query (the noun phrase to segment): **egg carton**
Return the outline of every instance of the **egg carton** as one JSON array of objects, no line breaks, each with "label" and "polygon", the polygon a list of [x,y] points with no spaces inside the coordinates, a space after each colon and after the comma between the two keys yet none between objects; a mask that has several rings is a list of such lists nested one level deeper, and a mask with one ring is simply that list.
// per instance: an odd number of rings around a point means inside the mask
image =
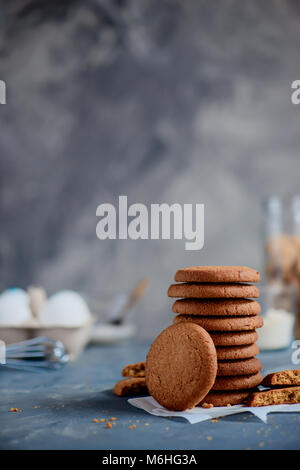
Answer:
[{"label": "egg carton", "polygon": [[[40,299],[35,294],[41,295],[41,292],[28,290],[29,296],[29,303],[32,316],[19,324],[14,324],[8,325],[0,324],[0,339],[6,344],[16,343],[38,337],[47,337],[51,339],[61,341],[64,345],[71,359],[76,358],[88,343],[90,339],[93,325],[95,320],[93,316],[89,315],[84,323],[76,325],[57,325],[53,324],[49,325],[42,324],[39,318],[39,314],[41,310],[41,305],[38,305]],[[13,323],[14,317],[13,312],[11,312],[12,323]],[[45,299],[41,302],[45,304]]]}]

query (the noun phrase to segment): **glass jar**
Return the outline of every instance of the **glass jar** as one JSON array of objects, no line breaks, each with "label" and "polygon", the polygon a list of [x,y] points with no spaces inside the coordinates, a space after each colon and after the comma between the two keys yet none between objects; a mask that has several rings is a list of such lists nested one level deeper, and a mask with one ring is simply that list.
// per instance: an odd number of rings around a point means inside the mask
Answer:
[{"label": "glass jar", "polygon": [[263,327],[257,330],[258,336],[257,344],[261,350],[272,350],[288,348],[295,337],[295,327],[297,300],[297,290],[295,286],[291,285],[276,284],[259,287],[260,295],[259,301],[261,306],[261,315],[264,321]]},{"label": "glass jar", "polygon": [[298,298],[296,308],[297,317],[296,320],[296,338],[300,338],[300,241],[300,195],[295,195],[291,201],[283,201],[277,196],[273,196],[267,199],[264,206],[265,220],[265,282],[269,284],[287,285],[291,285],[296,287],[298,291]]}]

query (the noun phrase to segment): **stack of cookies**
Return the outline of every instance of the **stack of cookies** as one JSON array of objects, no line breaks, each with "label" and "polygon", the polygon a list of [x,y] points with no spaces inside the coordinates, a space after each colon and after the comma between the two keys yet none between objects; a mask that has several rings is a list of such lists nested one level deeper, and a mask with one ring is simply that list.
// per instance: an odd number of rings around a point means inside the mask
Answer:
[{"label": "stack of cookies", "polygon": [[217,355],[217,376],[211,389],[201,402],[202,405],[226,406],[245,402],[249,396],[262,381],[262,376],[260,372],[262,366],[259,360],[255,357],[259,351],[255,343],[258,337],[256,330],[264,324],[260,314],[260,305],[253,298],[259,298],[259,289],[251,283],[259,282],[260,277],[259,272],[248,267],[240,266],[198,266],[178,270],[175,275],[176,284],[172,284],[168,290],[168,297],[181,298],[175,301],[172,308],[173,312],[177,314],[173,322],[174,324],[190,322],[198,325],[208,332],[215,346]]}]

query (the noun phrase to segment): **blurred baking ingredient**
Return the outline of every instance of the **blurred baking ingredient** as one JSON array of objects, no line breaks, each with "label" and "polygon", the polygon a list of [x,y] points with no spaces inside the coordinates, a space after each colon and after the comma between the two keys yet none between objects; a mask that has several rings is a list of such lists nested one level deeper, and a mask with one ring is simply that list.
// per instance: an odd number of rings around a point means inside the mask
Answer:
[{"label": "blurred baking ingredient", "polygon": [[39,337],[46,337],[56,341],[61,341],[64,345],[71,359],[73,359],[79,354],[89,341],[93,322],[93,318],[85,301],[78,293],[71,291],[62,291],[53,295],[47,300],[44,289],[36,287],[28,287],[28,293],[21,289],[15,288],[6,290],[0,297],[0,339],[7,344],[17,343]]},{"label": "blurred baking ingredient", "polygon": [[39,314],[39,321],[42,326],[47,326],[58,327],[56,326],[73,327],[81,326],[91,321],[91,314],[87,304],[83,298],[77,293],[70,290],[62,291],[50,296]]},{"label": "blurred baking ingredient", "polygon": [[136,334],[137,327],[133,320],[134,308],[146,291],[150,284],[150,282],[147,278],[143,278],[136,283],[130,293],[126,294],[115,294],[105,303],[101,306],[101,299],[97,303],[94,301],[91,308],[93,313],[98,313],[98,320],[94,326],[91,333],[91,342],[102,344],[116,343],[132,337]]},{"label": "blurred baking ingredient", "polygon": [[263,317],[264,323],[263,327],[258,332],[258,339],[257,343],[260,349],[273,350],[289,347],[295,336],[295,326],[297,315],[297,286],[279,283],[265,285],[260,287],[261,316]]},{"label": "blurred baking ingredient", "polygon": [[131,323],[124,324],[118,325],[114,325],[102,323],[96,323],[93,328],[91,332],[91,342],[99,344],[111,344],[120,342],[133,337],[136,333],[137,329],[135,324]]},{"label": "blurred baking ingredient", "polygon": [[282,234],[282,208],[280,199],[275,196],[268,198],[265,204],[265,253],[265,267],[267,278],[281,280],[282,276],[282,270],[280,260],[280,255],[281,251],[280,246],[280,238]]},{"label": "blurred baking ingredient", "polygon": [[276,349],[280,349],[285,348],[289,346],[293,338],[293,332],[295,320],[295,315],[292,313],[285,310],[270,308],[263,316],[264,322],[263,326],[258,333],[258,339],[257,344],[259,348],[263,350]]},{"label": "blurred baking ingredient", "polygon": [[138,301],[143,295],[148,288],[150,284],[150,282],[147,278],[143,278],[135,285],[129,296],[127,301],[118,314],[117,318],[112,319],[109,323],[116,325],[120,325],[124,320],[126,316],[133,308]]},{"label": "blurred baking ingredient", "polygon": [[300,272],[300,236],[293,236],[285,234],[278,234],[267,240],[266,247],[266,252],[268,261],[266,265],[266,273],[268,278],[272,281],[280,279],[287,283],[295,283],[299,282]]},{"label": "blurred baking ingredient", "polygon": [[29,305],[33,315],[36,319],[38,316],[40,311],[41,311],[45,304],[47,299],[47,295],[45,290],[41,287],[33,286],[29,286],[27,290],[29,298]]},{"label": "blurred baking ingredient", "polygon": [[[267,283],[282,283],[295,285],[298,289],[298,300],[296,328],[296,337],[300,339],[300,195],[295,195],[292,199],[292,203],[288,205],[284,204],[279,197],[275,196],[269,198],[265,205],[265,219],[266,229],[265,252],[265,271]],[[293,221],[287,224],[288,218]]]},{"label": "blurred baking ingredient", "polygon": [[29,305],[29,298],[27,292],[22,289],[16,288],[12,288],[4,291],[0,296],[0,326],[20,326],[28,323],[32,318],[32,314]]}]

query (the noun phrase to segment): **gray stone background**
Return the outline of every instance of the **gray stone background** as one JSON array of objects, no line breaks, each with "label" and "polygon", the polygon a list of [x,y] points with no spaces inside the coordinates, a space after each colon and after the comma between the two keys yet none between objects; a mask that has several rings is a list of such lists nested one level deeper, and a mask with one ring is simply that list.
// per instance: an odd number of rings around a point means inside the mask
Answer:
[{"label": "gray stone background", "polygon": [[[141,336],[152,336],[172,320],[171,302],[166,295],[166,290],[177,267],[199,264],[245,264],[261,269],[263,264],[263,216],[260,203],[264,197],[274,193],[286,197],[299,191],[299,129],[300,108],[290,103],[291,81],[300,78],[300,7],[298,1],[181,0],[144,0],[30,1],[1,1],[0,76],[7,83],[7,105],[0,105],[0,287],[23,286],[33,283],[44,285],[50,293],[65,287],[98,293],[128,291],[140,277],[148,275],[153,284],[136,312]],[[199,252],[185,251],[183,241],[101,241],[96,238],[96,207],[103,202],[117,203],[120,194],[128,195],[129,203],[205,203],[205,247]]]}]

